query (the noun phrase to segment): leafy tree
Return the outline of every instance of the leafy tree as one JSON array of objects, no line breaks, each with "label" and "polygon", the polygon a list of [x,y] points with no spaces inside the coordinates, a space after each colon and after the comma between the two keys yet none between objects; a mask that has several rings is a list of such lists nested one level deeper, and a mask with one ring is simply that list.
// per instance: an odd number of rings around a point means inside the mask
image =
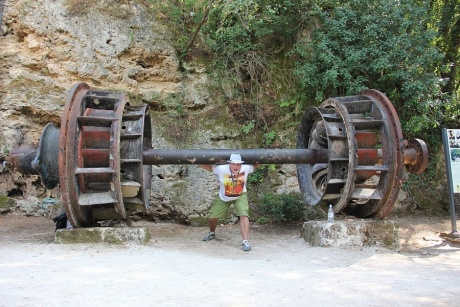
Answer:
[{"label": "leafy tree", "polygon": [[427,28],[429,17],[427,7],[414,1],[384,0],[354,0],[352,1],[318,1],[307,14],[311,20],[319,24],[310,35],[305,35],[296,45],[294,50],[298,58],[296,72],[299,77],[305,93],[309,93],[307,97],[319,102],[331,96],[353,95],[364,89],[375,88],[385,92],[396,107],[407,132],[418,132],[429,127],[437,127],[442,116],[439,77],[435,74],[442,57],[432,43],[436,32]]},{"label": "leafy tree", "polygon": [[443,110],[445,126],[457,127],[460,120],[460,110],[458,98],[460,97],[460,71],[457,66],[460,65],[460,2],[456,0],[432,0],[430,3],[431,15],[432,19],[429,26],[438,32],[435,42],[444,55],[443,65],[446,69],[439,71],[444,82],[442,86],[442,90],[445,95],[446,102]]},{"label": "leafy tree", "polygon": [[458,91],[459,85],[457,81],[459,73],[457,67],[459,63],[460,33],[460,3],[456,0],[440,0],[436,1],[431,1],[431,14],[433,19],[432,26],[437,30],[438,34],[436,41],[436,45],[439,46],[445,55],[445,61],[450,64],[448,70],[442,75],[449,80],[443,86],[445,92],[450,92],[452,93]]},{"label": "leafy tree", "polygon": [[201,27],[200,22],[205,21],[207,17],[207,10],[209,6],[208,1],[212,4],[215,0],[166,0],[162,1],[154,0],[147,0],[151,9],[157,12],[158,19],[162,21],[166,25],[173,35],[175,40],[173,42],[178,53],[180,56],[190,48],[189,43],[194,41],[196,32]]},{"label": "leafy tree", "polygon": [[209,15],[208,22],[202,29],[207,38],[207,42],[214,54],[214,63],[221,69],[226,79],[235,81],[237,90],[252,101],[256,101],[264,94],[268,93],[267,84],[271,85],[282,79],[279,75],[287,76],[281,72],[277,63],[277,57],[290,49],[295,41],[301,20],[301,10],[305,5],[303,0],[237,0],[229,1],[221,0],[216,2]]}]

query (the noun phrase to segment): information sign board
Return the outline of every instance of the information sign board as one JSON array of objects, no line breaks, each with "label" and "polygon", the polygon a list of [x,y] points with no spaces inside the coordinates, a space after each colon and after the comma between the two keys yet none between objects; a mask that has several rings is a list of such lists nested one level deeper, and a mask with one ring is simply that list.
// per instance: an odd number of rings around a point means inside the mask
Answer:
[{"label": "information sign board", "polygon": [[449,157],[449,161],[445,163],[450,163],[451,169],[450,175],[451,177],[453,188],[453,193],[460,193],[460,129],[447,129],[448,149]]}]

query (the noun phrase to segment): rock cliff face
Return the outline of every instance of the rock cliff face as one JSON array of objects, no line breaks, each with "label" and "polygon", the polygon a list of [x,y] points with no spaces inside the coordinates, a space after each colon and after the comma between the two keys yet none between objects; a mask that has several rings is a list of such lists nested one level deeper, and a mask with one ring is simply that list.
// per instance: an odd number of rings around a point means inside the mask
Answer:
[{"label": "rock cliff face", "polygon": [[[233,124],[225,105],[211,89],[209,74],[202,65],[190,62],[180,67],[178,56],[171,42],[173,37],[157,18],[156,13],[138,1],[19,0],[15,1],[4,1],[0,41],[0,138],[0,157],[4,157],[15,144],[37,144],[42,128],[48,123],[54,123],[58,127],[68,91],[75,83],[84,82],[96,89],[125,92],[130,95],[132,104],[147,104],[151,107],[153,148],[243,148],[239,131],[225,128]],[[204,215],[217,189],[214,176],[196,166],[178,166],[153,166],[153,188],[150,215],[186,221],[191,215]],[[23,176],[12,170],[0,169],[0,194],[23,198],[34,197],[38,200],[45,197],[60,197],[59,189],[45,190],[36,176]],[[294,166],[284,166],[279,179],[270,189],[289,191],[297,189]]]}]

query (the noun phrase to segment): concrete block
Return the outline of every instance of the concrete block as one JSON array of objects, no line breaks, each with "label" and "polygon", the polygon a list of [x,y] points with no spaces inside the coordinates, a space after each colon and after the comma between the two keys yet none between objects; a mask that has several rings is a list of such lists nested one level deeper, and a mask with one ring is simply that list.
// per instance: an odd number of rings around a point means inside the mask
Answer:
[{"label": "concrete block", "polygon": [[58,243],[99,243],[103,242],[113,244],[122,244],[126,243],[135,244],[145,244],[150,240],[151,236],[149,230],[145,228],[125,227],[121,228],[113,227],[93,227],[91,228],[58,229],[55,234],[55,242]]},{"label": "concrete block", "polygon": [[358,246],[382,246],[391,249],[399,249],[399,232],[393,221],[385,220],[348,220],[340,221],[341,220],[330,223],[323,221],[313,221],[305,222],[301,231],[301,235],[311,246],[320,247],[324,247],[335,246],[339,247]]}]

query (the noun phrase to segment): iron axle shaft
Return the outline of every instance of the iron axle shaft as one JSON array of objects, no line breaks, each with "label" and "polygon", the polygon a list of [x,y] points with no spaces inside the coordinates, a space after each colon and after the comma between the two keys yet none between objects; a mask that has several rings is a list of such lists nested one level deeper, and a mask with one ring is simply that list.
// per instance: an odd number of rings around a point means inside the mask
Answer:
[{"label": "iron axle shaft", "polygon": [[232,153],[236,153],[241,154],[243,161],[248,164],[307,164],[328,163],[328,151],[317,149],[150,149],[143,152],[143,164],[148,165],[173,164],[219,164],[226,163]]}]

